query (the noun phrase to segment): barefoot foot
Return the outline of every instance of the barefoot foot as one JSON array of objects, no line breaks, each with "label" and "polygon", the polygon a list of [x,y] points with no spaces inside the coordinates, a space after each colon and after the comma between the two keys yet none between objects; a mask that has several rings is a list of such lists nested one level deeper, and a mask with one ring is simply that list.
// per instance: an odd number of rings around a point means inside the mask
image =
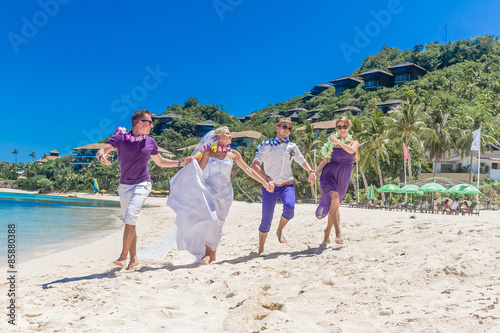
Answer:
[{"label": "barefoot foot", "polygon": [[282,233],[283,232],[278,232],[277,230],[276,234],[278,238],[279,243],[286,243],[286,240]]},{"label": "barefoot foot", "polygon": [[125,268],[126,262],[126,258],[122,258],[121,255],[117,260],[113,261],[114,264],[118,266],[123,268],[124,266]]},{"label": "barefoot foot", "polygon": [[328,232],[326,231],[328,230],[324,230],[324,239],[322,243],[323,244],[329,244],[330,242],[330,237]]},{"label": "barefoot foot", "polygon": [[210,257],[209,255],[205,255],[202,259],[201,261],[204,265],[208,265],[210,262]]},{"label": "barefoot foot", "polygon": [[127,268],[127,270],[135,270],[139,264],[139,261],[138,260],[129,262],[129,264]]}]

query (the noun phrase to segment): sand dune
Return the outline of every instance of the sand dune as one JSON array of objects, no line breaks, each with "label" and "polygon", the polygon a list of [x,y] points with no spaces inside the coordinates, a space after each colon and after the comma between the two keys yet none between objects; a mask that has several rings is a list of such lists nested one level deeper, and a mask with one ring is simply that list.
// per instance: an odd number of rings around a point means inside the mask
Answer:
[{"label": "sand dune", "polygon": [[[480,216],[456,216],[374,210],[340,207],[345,246],[320,246],[326,221],[314,218],[315,205],[297,204],[295,217],[285,229],[287,244],[279,244],[274,234],[281,208],[278,204],[264,257],[257,254],[258,226],[260,219],[260,204],[234,202],[217,253],[217,262],[206,266],[193,265],[190,253],[173,250],[158,258],[143,260],[139,271],[128,272],[111,265],[121,250],[121,231],[71,249],[52,253],[20,264],[18,270],[18,326],[13,328],[4,317],[0,324],[1,331],[38,332],[273,332],[500,332],[500,212],[482,211]],[[159,206],[145,209],[140,217],[139,246],[143,251],[155,247],[159,241],[157,237],[173,226],[174,214],[165,204],[165,198],[149,198],[147,203]],[[3,282],[2,304],[6,304],[8,284]]]}]

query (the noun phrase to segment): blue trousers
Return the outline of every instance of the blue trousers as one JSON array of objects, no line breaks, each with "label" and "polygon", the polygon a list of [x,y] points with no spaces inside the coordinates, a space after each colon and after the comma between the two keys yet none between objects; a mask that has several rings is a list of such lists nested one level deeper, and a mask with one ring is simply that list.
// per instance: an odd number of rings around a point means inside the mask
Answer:
[{"label": "blue trousers", "polygon": [[293,218],[294,214],[295,202],[295,188],[293,183],[280,187],[276,186],[273,193],[268,192],[265,188],[262,188],[262,218],[261,223],[259,229],[260,232],[265,233],[269,232],[271,225],[273,217],[275,207],[278,197],[283,205],[283,211],[282,215],[285,219],[289,220]]}]

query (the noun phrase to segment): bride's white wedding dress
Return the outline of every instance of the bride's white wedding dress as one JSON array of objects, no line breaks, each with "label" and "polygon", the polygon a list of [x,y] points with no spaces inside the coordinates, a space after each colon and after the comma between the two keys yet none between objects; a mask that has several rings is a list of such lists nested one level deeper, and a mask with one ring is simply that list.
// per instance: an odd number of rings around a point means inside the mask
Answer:
[{"label": "bride's white wedding dress", "polygon": [[205,254],[205,245],[209,246],[212,250],[216,251],[222,232],[222,228],[233,200],[233,191],[230,177],[233,164],[233,160],[229,158],[224,159],[210,158],[206,167],[202,171],[197,161],[191,162],[173,177],[170,182],[170,194],[167,201],[167,205],[172,208],[177,215],[175,222],[177,229],[177,249],[182,250],[187,250],[196,257],[196,261],[200,261]]}]

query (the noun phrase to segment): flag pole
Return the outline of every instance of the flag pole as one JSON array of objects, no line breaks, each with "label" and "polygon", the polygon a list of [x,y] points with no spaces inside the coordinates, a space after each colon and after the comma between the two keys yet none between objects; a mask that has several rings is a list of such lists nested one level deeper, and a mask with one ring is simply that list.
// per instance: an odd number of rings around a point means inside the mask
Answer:
[{"label": "flag pole", "polygon": [[[404,182],[405,186],[407,185],[406,172],[406,166],[407,158],[408,154],[407,149],[403,141],[403,147],[404,157],[403,162],[404,160]],[[405,193],[405,200],[407,203],[407,193]]]},{"label": "flag pole", "polygon": [[[480,175],[480,148],[478,151],[478,172],[477,187],[479,191]],[[477,193],[476,196],[476,200],[478,203],[479,206],[479,193]]]},{"label": "flag pole", "polygon": [[357,202],[359,202],[359,162],[356,162],[356,167],[357,171],[356,175],[357,183]]}]

